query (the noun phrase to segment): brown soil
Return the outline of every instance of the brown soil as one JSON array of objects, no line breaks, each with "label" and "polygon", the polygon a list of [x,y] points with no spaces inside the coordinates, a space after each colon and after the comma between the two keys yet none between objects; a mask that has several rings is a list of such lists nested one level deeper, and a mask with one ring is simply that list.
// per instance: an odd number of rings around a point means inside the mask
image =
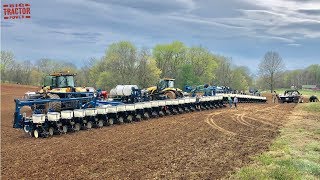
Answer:
[{"label": "brown soil", "polygon": [[150,179],[154,178],[169,179],[215,179],[227,177],[234,171],[251,162],[250,157],[267,150],[271,142],[279,133],[279,128],[288,120],[287,115],[292,112],[295,104],[239,104],[238,110],[225,108],[172,116],[129,124],[118,125],[74,133],[43,139],[35,139],[28,136],[21,130],[11,128],[14,109],[14,98],[23,96],[24,92],[38,89],[34,87],[2,84],[1,89],[1,174],[3,179],[19,179],[23,178],[30,179]]}]

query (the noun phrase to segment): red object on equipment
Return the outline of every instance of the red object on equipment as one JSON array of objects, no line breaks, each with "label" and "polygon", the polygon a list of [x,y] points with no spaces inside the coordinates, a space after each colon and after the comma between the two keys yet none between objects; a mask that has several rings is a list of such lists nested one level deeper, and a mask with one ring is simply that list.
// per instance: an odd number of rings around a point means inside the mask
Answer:
[{"label": "red object on equipment", "polygon": [[101,91],[101,94],[105,100],[108,96],[108,95],[107,91]]}]

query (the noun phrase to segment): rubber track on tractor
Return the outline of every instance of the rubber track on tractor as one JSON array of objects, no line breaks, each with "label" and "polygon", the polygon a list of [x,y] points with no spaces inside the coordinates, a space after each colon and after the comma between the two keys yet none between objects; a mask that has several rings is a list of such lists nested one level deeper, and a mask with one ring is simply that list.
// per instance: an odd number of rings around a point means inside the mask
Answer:
[{"label": "rubber track on tractor", "polygon": [[[53,102],[49,102],[47,105],[46,111],[48,112],[50,110],[56,112],[60,112],[61,110],[61,102],[55,101]],[[49,100],[50,99],[60,99],[60,97],[56,94],[47,94]]]}]

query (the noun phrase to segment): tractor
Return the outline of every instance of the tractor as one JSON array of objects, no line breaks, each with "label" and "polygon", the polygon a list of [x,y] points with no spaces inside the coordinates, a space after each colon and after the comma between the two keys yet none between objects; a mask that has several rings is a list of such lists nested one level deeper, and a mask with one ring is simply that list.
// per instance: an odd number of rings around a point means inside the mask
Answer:
[{"label": "tractor", "polygon": [[[25,99],[51,99],[70,98],[88,97],[87,89],[83,87],[76,87],[74,81],[74,76],[77,75],[72,73],[66,72],[58,72],[60,73],[55,73],[47,75],[44,79],[44,83],[41,89],[37,92],[29,92],[25,93]],[[38,106],[31,108],[34,110],[43,110],[47,112],[50,111],[59,111],[62,109],[71,109],[75,106],[76,106],[75,102],[66,102],[62,104],[58,101],[52,101],[54,102],[49,102],[43,105],[36,105]]]},{"label": "tractor", "polygon": [[155,86],[154,86],[147,88],[147,91],[152,100],[170,99],[174,99],[183,97],[183,92],[181,89],[177,88],[174,87],[174,83],[175,79],[169,78],[163,78],[165,79],[160,79],[159,83]]}]

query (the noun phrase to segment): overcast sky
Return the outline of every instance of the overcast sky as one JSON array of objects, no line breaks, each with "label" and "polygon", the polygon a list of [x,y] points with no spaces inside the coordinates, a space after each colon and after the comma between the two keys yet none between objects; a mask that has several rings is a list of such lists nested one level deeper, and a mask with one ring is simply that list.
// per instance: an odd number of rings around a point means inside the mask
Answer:
[{"label": "overcast sky", "polygon": [[72,61],[81,66],[81,60],[103,56],[109,44],[122,40],[129,40],[139,47],[153,48],[157,43],[169,43],[175,40],[183,41],[188,46],[200,45],[207,48],[212,52],[232,58],[235,64],[249,66],[252,71],[256,71],[257,65],[267,50],[278,51],[283,58],[288,69],[303,68],[315,63],[320,64],[320,0],[185,0],[70,0],[35,0],[29,1],[19,0],[1,0],[2,4],[15,3],[31,3],[31,19],[13,20],[4,20],[1,16],[1,46],[2,50],[12,51],[18,60],[29,60],[33,61],[42,58],[50,58],[68,61]]}]

